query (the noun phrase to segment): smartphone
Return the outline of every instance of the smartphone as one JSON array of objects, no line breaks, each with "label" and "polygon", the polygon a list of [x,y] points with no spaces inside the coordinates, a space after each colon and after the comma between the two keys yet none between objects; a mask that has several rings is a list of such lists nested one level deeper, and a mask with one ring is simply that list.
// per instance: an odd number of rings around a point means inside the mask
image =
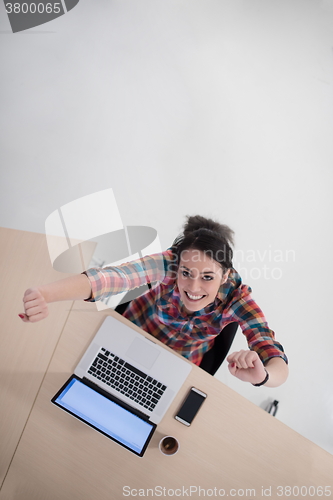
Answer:
[{"label": "smartphone", "polygon": [[190,426],[190,425],[202,404],[207,396],[206,394],[196,388],[192,387],[190,391],[178,412],[174,418],[185,425]]}]

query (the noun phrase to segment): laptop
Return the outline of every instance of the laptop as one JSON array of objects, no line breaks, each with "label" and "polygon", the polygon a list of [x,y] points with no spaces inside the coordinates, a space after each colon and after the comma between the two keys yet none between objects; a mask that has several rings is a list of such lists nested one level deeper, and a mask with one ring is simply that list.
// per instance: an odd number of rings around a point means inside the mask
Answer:
[{"label": "laptop", "polygon": [[51,400],[56,405],[139,456],[142,457],[156,428],[192,369],[191,363],[158,345],[153,338],[146,338],[128,325],[111,316],[107,316],[69,379]]}]

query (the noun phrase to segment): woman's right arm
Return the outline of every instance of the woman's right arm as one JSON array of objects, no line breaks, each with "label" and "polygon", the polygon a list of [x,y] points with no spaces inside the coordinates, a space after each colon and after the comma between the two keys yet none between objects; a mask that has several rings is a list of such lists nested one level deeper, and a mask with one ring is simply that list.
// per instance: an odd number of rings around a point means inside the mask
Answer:
[{"label": "woman's right arm", "polygon": [[78,274],[49,284],[34,288],[30,288],[25,291],[23,299],[24,313],[19,314],[23,322],[36,322],[45,318],[48,314],[48,308],[47,304],[53,302],[67,300],[76,300],[89,298],[91,294],[91,286],[90,281],[85,274]]},{"label": "woman's right arm", "polygon": [[146,256],[130,262],[122,264],[116,267],[111,266],[103,268],[92,268],[79,275],[77,275],[43,286],[26,290],[23,298],[25,313],[18,315],[26,322],[35,322],[45,318],[48,314],[48,309],[47,304],[51,302],[66,300],[77,300],[81,299],[85,300],[98,301],[111,295],[131,290],[147,283],[160,282],[166,279],[167,275],[170,279],[174,279],[174,270],[172,270],[173,256],[171,250],[160,253]]}]

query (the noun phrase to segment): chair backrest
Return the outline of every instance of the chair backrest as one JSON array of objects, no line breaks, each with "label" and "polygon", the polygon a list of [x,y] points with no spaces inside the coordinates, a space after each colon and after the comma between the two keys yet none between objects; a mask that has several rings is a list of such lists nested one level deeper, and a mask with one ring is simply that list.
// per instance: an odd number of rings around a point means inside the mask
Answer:
[{"label": "chair backrest", "polygon": [[128,302],[119,304],[114,310],[118,313],[122,315],[124,314],[124,313],[131,301]]},{"label": "chair backrest", "polygon": [[210,350],[205,353],[199,366],[206,371],[212,375],[214,375],[219,368],[226,357],[229,351],[233,341],[238,328],[238,322],[232,322],[225,326],[220,333],[215,339],[214,345]]}]

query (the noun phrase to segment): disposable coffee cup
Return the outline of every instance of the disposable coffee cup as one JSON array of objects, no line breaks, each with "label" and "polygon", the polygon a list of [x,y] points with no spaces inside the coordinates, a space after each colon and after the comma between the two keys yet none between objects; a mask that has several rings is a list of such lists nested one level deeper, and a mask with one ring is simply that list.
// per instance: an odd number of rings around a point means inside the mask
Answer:
[{"label": "disposable coffee cup", "polygon": [[169,456],[171,456],[177,453],[179,449],[180,446],[178,440],[174,437],[170,436],[166,436],[161,439],[159,444],[159,448],[162,454]]}]

